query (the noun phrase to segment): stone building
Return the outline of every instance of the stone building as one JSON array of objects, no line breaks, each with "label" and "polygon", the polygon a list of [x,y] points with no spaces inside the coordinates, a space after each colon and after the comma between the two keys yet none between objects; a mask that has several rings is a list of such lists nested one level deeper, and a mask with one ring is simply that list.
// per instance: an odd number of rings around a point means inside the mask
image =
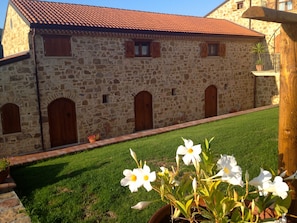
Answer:
[{"label": "stone building", "polygon": [[10,0],[7,11],[2,41],[5,58],[0,59],[0,104],[2,120],[0,126],[0,157],[30,153],[87,142],[87,136],[99,132],[102,139],[149,129],[161,127],[255,107],[255,79],[251,72],[253,65],[253,57],[249,52],[255,43],[263,40],[264,35],[235,24],[226,20],[107,8],[83,5],[58,3],[33,0]]},{"label": "stone building", "polygon": [[250,29],[264,34],[266,38],[262,41],[268,51],[264,55],[264,71],[260,72],[256,72],[254,67],[252,71],[256,78],[258,88],[256,90],[256,105],[261,106],[267,104],[278,104],[279,100],[279,88],[280,54],[280,28],[281,24],[277,23],[250,19],[242,18],[242,14],[251,6],[260,6],[283,11],[295,12],[297,7],[297,1],[293,0],[227,0],[206,15],[207,18],[223,18]]}]

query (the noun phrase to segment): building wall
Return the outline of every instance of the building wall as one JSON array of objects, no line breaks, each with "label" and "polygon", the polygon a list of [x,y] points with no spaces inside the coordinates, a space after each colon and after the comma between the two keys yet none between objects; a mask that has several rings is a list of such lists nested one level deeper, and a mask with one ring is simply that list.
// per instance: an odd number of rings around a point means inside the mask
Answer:
[{"label": "building wall", "polygon": [[10,4],[8,6],[6,20],[5,19],[4,30],[2,40],[3,49],[4,53],[4,57],[5,57],[21,52],[30,50],[29,49],[29,44],[28,36],[30,29],[19,15],[12,7]]},{"label": "building wall", "polygon": [[[275,7],[275,3],[271,1],[255,0],[243,0],[243,8],[237,9],[238,0],[229,0],[208,14],[206,17],[213,18],[223,18],[243,26],[247,28],[252,29],[261,33],[265,34],[265,39],[263,42],[267,49],[267,53],[263,57],[265,70],[271,70],[273,74],[277,70],[279,73],[280,66],[278,65],[280,58],[279,38],[280,30],[280,24],[278,23],[268,22],[244,18],[242,18],[242,14],[251,6],[263,6],[272,8]],[[278,87],[279,83],[274,81],[280,79],[276,76],[273,78],[269,77],[268,79],[275,79],[272,81],[261,83],[264,79],[257,77],[259,80],[256,81],[257,85],[256,84],[257,94],[256,107],[273,104],[278,104],[279,100],[279,92],[275,92]],[[256,55],[254,55],[254,64],[255,64],[256,60]],[[251,69],[251,71],[255,71],[255,65]],[[269,82],[271,84],[268,86]]]},{"label": "building wall", "polygon": [[[153,118],[153,129],[179,123],[205,118],[205,89],[211,85],[217,86],[217,115],[253,108],[256,100],[261,102],[267,99],[255,99],[255,78],[251,72],[254,58],[250,55],[250,49],[259,39],[210,36],[198,37],[124,34],[116,33],[112,34],[100,33],[76,33],[59,31],[59,34],[71,35],[71,56],[65,57],[45,57],[43,35],[40,31],[33,32],[9,5],[3,36],[4,53],[6,57],[29,49],[31,58],[0,66],[0,107],[7,103],[13,103],[19,105],[21,120],[21,132],[4,135],[0,124],[0,157],[32,153],[41,151],[44,144],[44,150],[51,149],[49,125],[48,105],[55,100],[61,98],[68,98],[74,102],[76,111],[78,143],[87,143],[87,136],[94,133],[100,133],[101,138],[108,138],[135,132],[134,98],[140,91],[148,91],[152,96]],[[161,56],[156,58],[149,57],[127,58],[125,54],[125,42],[134,39],[149,39],[160,43],[161,49]],[[219,42],[226,45],[226,53],[224,57],[217,56],[201,58],[199,44],[207,41]],[[39,110],[37,93],[36,76],[39,80],[40,106]],[[108,102],[103,104],[103,95],[108,95]],[[39,119],[41,122],[44,142],[42,140]],[[34,52],[31,46],[35,46]]]},{"label": "building wall", "polygon": [[31,58],[2,66],[0,66],[0,108],[7,103],[11,103],[15,104],[19,107],[21,127],[21,132],[9,134],[2,134],[3,130],[0,124],[0,157],[11,156],[28,153],[36,152],[41,150],[41,142],[39,124],[39,120],[35,80],[34,71],[34,67],[32,58]]},{"label": "building wall", "polygon": [[271,104],[279,104],[279,88],[280,78],[278,73],[277,75],[273,76],[258,76],[254,79],[256,79],[256,103],[257,107],[263,106]]},{"label": "building wall", "polygon": [[[242,38],[219,38],[215,37],[201,38],[179,38],[162,36],[110,35],[81,35],[71,34],[72,57],[45,57],[44,52],[42,35],[37,34],[35,39],[37,64],[37,72],[39,79],[41,110],[45,149],[50,149],[50,139],[47,107],[53,100],[60,98],[68,98],[75,102],[76,108],[78,139],[80,143],[87,142],[87,136],[93,133],[100,133],[102,139],[135,132],[134,97],[141,91],[147,91],[152,94],[153,102],[153,127],[157,128],[198,119],[204,118],[204,90],[211,85],[216,85],[218,93],[218,115],[251,108],[254,106],[254,77],[250,72],[253,60],[248,51],[257,40],[250,40]],[[22,133],[7,135],[0,134],[2,138],[11,138],[10,143],[6,140],[2,140],[1,145],[2,155],[10,155],[35,152],[41,149],[36,92],[36,87],[32,67],[34,53],[31,52],[33,58],[26,60],[28,68],[22,73],[22,79],[26,84],[20,82],[12,88],[9,81],[16,73],[17,66],[24,67],[22,63],[0,66],[0,73],[7,78],[7,90],[3,90],[1,94],[9,94],[15,96],[11,98],[3,98],[0,94],[1,104],[22,98],[19,102],[22,108]],[[161,43],[161,57],[155,58],[125,58],[125,41],[144,37]],[[226,44],[226,57],[211,57],[201,58],[199,44],[205,41],[217,41]],[[108,103],[103,103],[102,98],[103,94],[108,95]],[[17,143],[13,144],[13,137],[16,139]],[[176,94],[172,94],[173,88]],[[22,107],[25,103],[27,108]],[[9,151],[4,149],[9,147]]]},{"label": "building wall", "polygon": [[[249,71],[251,63],[247,50],[252,46],[252,41],[225,40],[227,51],[226,57],[201,58],[199,46],[201,39],[177,39],[149,37],[161,43],[161,58],[125,58],[125,41],[137,38],[135,35],[130,38],[89,36],[72,36],[72,57],[60,59],[56,58],[46,58],[43,52],[41,36],[37,36],[36,43],[38,53],[37,55],[39,67],[40,85],[43,119],[47,121],[47,105],[56,98],[63,97],[69,98],[76,102],[79,137],[81,142],[86,141],[87,136],[94,132],[99,132],[103,138],[111,137],[134,132],[134,96],[141,91],[147,91],[151,93],[153,98],[153,127],[157,128],[183,122],[204,118],[204,90],[210,85],[215,85],[218,89],[218,114],[225,114],[232,110],[243,110],[253,107],[253,78]],[[101,97],[106,93],[109,97],[109,102],[104,104]],[[44,122],[45,134],[47,134],[48,123]],[[46,146],[49,147],[49,137],[45,136]],[[239,62],[234,59],[239,56],[245,59]],[[173,88],[176,92],[175,96],[171,94]]]}]

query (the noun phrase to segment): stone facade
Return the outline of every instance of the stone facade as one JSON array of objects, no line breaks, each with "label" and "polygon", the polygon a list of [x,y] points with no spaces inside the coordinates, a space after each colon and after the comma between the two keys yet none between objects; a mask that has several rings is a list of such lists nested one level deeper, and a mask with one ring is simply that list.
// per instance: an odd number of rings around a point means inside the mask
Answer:
[{"label": "stone facade", "polygon": [[32,59],[28,58],[23,60],[5,65],[0,67],[0,84],[1,82],[0,91],[0,108],[6,103],[13,103],[20,107],[21,132],[12,134],[2,134],[3,130],[0,124],[0,157],[29,153],[28,152],[40,151],[41,146],[39,122],[39,117],[38,113],[36,89],[35,85],[36,81],[33,68],[34,68]]},{"label": "stone facade", "polygon": [[[206,17],[213,18],[223,18],[234,22],[247,28],[252,29],[261,33],[265,34],[265,39],[263,42],[267,49],[267,54],[264,55],[264,70],[271,70],[271,73],[266,72],[261,75],[268,78],[261,78],[258,76],[256,76],[257,80],[256,90],[257,94],[256,106],[268,105],[272,103],[277,105],[279,101],[279,92],[275,92],[279,87],[279,74],[280,68],[279,64],[280,58],[279,52],[280,52],[279,44],[280,24],[276,23],[242,18],[242,14],[251,6],[261,6],[268,7],[274,9],[275,7],[275,1],[252,0],[245,0],[241,1],[235,0],[228,0],[223,3],[218,7],[207,15]],[[242,8],[237,7],[239,2],[243,2]],[[256,62],[256,56],[253,61]],[[252,70],[256,70],[254,66]],[[271,79],[271,82],[266,80]]]},{"label": "stone facade", "polygon": [[4,26],[4,30],[2,40],[3,49],[4,53],[4,57],[19,53],[19,52],[28,51],[29,47],[28,42],[29,44],[28,35],[30,30],[29,26],[25,23],[18,13],[14,10],[10,4],[8,6],[7,13],[7,17]]},{"label": "stone facade", "polygon": [[[0,66],[0,107],[7,103],[13,103],[19,105],[21,120],[21,132],[10,134],[2,134],[0,124],[0,157],[36,152],[51,149],[51,138],[49,126],[49,105],[57,99],[64,98],[70,99],[75,105],[77,132],[77,143],[86,143],[88,135],[99,132],[102,139],[135,132],[135,96],[140,92],[146,91],[152,95],[153,128],[157,128],[198,119],[205,118],[205,92],[206,88],[213,85],[217,90],[217,115],[253,108],[255,103],[255,78],[251,73],[253,65],[253,58],[250,53],[250,49],[259,39],[252,38],[209,35],[210,36],[189,36],[129,34],[113,33],[80,33],[68,31],[59,31],[59,35],[71,35],[71,56],[65,57],[53,57],[45,56],[43,35],[50,33],[40,30],[26,33],[29,29],[25,24],[19,37],[27,37],[25,44],[17,40],[15,45],[16,51],[22,51],[29,48],[30,58]],[[125,42],[134,39],[147,39],[160,43],[160,57],[142,57],[126,58],[125,53]],[[226,52],[224,56],[216,56],[201,58],[200,53],[200,44],[207,41],[220,42],[226,45]],[[8,10],[6,22],[18,20],[18,16],[12,8]],[[10,32],[5,30],[3,39],[12,38]],[[12,48],[5,56],[15,52]]]}]

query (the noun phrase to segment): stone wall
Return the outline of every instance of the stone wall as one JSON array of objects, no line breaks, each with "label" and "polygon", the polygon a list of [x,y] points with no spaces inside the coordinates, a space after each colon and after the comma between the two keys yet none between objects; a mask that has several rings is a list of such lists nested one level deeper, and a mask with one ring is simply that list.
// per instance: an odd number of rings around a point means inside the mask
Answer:
[{"label": "stone wall", "polygon": [[[71,34],[72,57],[44,57],[43,40],[42,36],[38,34],[36,40],[37,73],[39,78],[41,110],[45,149],[50,149],[50,139],[47,107],[54,100],[62,97],[71,99],[76,104],[77,126],[79,143],[87,142],[87,136],[95,132],[99,132],[102,138],[107,138],[135,132],[134,101],[135,95],[141,91],[147,91],[151,93],[153,98],[153,127],[157,128],[183,122],[204,118],[204,90],[211,85],[216,85],[218,92],[218,115],[241,110],[252,108],[254,104],[254,77],[250,72],[252,64],[252,58],[249,53],[250,47],[258,40],[250,40],[242,38],[220,38],[214,37],[202,38],[179,38],[164,36],[148,36],[144,37],[161,43],[161,57],[155,58],[125,58],[125,41],[137,38],[143,39],[143,36],[127,35],[123,36],[117,35],[81,35]],[[33,51],[30,59],[14,64],[5,65],[0,67],[1,78],[6,78],[7,87],[1,92],[1,104],[15,100],[21,108],[22,124],[22,132],[10,135],[1,135],[1,155],[11,155],[35,152],[41,150],[36,87],[34,75]],[[226,44],[226,57],[211,57],[201,58],[199,44],[211,40]],[[108,95],[108,103],[103,103],[102,95]],[[17,83],[12,86],[13,76],[18,76]],[[2,95],[11,95],[14,97],[2,97]],[[174,88],[175,93],[171,94]]]},{"label": "stone wall", "polygon": [[[0,157],[37,152],[42,150],[42,144],[46,150],[51,148],[48,109],[49,104],[58,98],[68,98],[74,102],[77,122],[78,143],[86,143],[88,135],[99,132],[103,139],[135,132],[134,98],[140,91],[148,91],[152,96],[153,122],[153,129],[179,123],[205,118],[205,89],[211,85],[217,87],[217,114],[222,115],[231,112],[253,108],[255,103],[255,78],[252,73],[254,57],[250,54],[250,48],[260,39],[216,36],[203,36],[145,35],[113,33],[80,33],[68,31],[57,31],[61,35],[67,34],[71,36],[71,56],[65,57],[53,57],[45,56],[43,34],[52,34],[41,31],[34,34],[9,5],[3,39],[3,43],[6,56],[21,52],[28,49],[31,57],[17,62],[0,65],[0,107],[6,103],[13,103],[19,106],[21,119],[21,132],[12,134],[2,134],[2,128],[0,124]],[[161,43],[161,56],[156,58],[150,57],[139,57],[129,58],[125,57],[125,42],[136,39],[147,40]],[[226,53],[224,57],[216,56],[201,58],[200,53],[200,43],[211,41],[226,44]],[[38,104],[36,77],[38,77],[39,88],[40,110]],[[107,104],[103,102],[103,95],[108,96]],[[56,30],[52,30],[53,34],[57,34]],[[35,52],[31,47],[35,45]],[[43,131],[43,142],[41,135]]]},{"label": "stone wall", "polygon": [[[276,76],[257,76],[256,79],[256,103],[257,107],[274,104],[279,104],[279,74],[274,75]],[[270,95],[270,97],[266,96]]]},{"label": "stone wall", "polygon": [[12,7],[10,4],[8,4],[7,15],[4,26],[2,41],[4,56],[5,57],[16,54],[20,52],[27,51],[29,50],[29,45],[28,36],[30,29],[19,15]]},{"label": "stone wall", "polygon": [[[75,101],[80,141],[85,141],[87,136],[93,132],[99,132],[103,138],[134,132],[134,96],[141,91],[147,91],[151,93],[153,98],[153,127],[157,128],[174,124],[178,122],[184,122],[204,118],[204,91],[210,85],[215,85],[218,90],[218,114],[224,114],[234,110],[244,110],[253,107],[253,78],[249,71],[252,62],[248,51],[255,42],[238,40],[223,40],[226,45],[227,53],[226,58],[218,57],[200,58],[199,43],[207,39],[182,39],[158,38],[151,36],[153,40],[161,43],[161,58],[125,58],[124,42],[137,37],[126,38],[90,36],[72,36],[72,48],[73,58],[45,58],[43,53],[41,36],[37,36],[36,44],[38,52],[37,57],[38,59],[43,120],[47,120],[47,105],[56,98],[65,97]],[[104,104],[101,97],[105,94],[109,96],[109,102]],[[45,135],[46,145],[49,148],[49,136]],[[45,134],[47,134],[48,123],[44,121]],[[176,92],[175,96],[171,94],[173,88]],[[243,58],[239,62],[238,58]]]},{"label": "stone wall", "polygon": [[0,67],[0,108],[7,103],[14,103],[19,107],[21,127],[21,132],[9,134],[2,134],[2,125],[0,125],[0,157],[10,156],[34,152],[42,150],[41,145],[37,100],[36,89],[36,80],[34,74],[34,66],[32,58],[27,59],[1,66]]}]

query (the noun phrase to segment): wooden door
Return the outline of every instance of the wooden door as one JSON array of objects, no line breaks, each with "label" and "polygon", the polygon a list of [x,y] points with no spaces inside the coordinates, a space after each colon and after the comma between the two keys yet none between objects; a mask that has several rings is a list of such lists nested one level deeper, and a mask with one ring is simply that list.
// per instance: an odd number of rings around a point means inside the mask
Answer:
[{"label": "wooden door", "polygon": [[212,117],[217,115],[217,90],[216,86],[212,85],[211,85],[207,87],[205,91],[205,118]]},{"label": "wooden door", "polygon": [[139,131],[153,128],[153,124],[152,105],[152,96],[149,92],[145,91],[142,91],[137,94],[134,99],[134,104],[135,110],[134,108],[135,114],[135,131]]},{"label": "wooden door", "polygon": [[51,147],[55,147],[70,144],[77,143],[77,129],[76,120],[75,103],[69,99],[63,98],[59,98],[52,102],[48,106],[49,129],[50,137]]}]

